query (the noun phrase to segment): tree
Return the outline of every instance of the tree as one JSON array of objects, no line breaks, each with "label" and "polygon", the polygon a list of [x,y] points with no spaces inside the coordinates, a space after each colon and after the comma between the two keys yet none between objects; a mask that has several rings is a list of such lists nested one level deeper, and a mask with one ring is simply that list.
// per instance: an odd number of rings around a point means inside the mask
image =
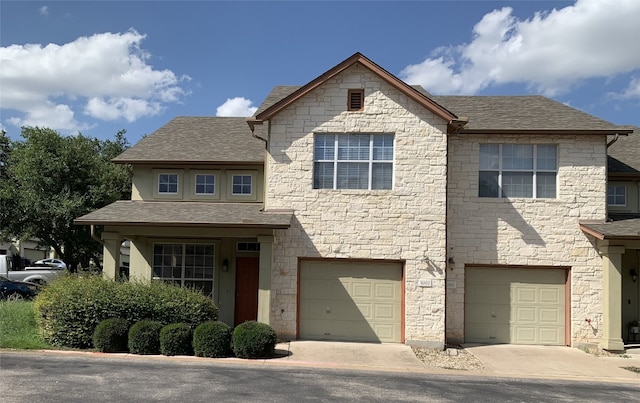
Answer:
[{"label": "tree", "polygon": [[24,127],[21,132],[22,140],[10,142],[7,161],[4,165],[6,178],[0,182],[0,218],[4,235],[20,239],[38,238],[43,246],[52,247],[73,271],[79,262],[86,266],[90,258],[95,258],[101,251],[101,244],[92,238],[88,227],[74,225],[74,219],[120,199],[129,199],[131,187],[131,166],[114,164],[111,160],[129,147],[124,130],[117,133],[114,140],[100,140],[83,136],[62,136],[52,129]]}]

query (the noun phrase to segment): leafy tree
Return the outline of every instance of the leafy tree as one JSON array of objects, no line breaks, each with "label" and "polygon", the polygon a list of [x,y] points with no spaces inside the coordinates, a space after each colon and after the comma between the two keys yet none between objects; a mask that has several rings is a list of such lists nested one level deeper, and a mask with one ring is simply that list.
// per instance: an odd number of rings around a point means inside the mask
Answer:
[{"label": "leafy tree", "polygon": [[21,239],[38,238],[43,246],[53,247],[57,254],[73,269],[80,263],[87,265],[90,258],[95,258],[101,251],[101,244],[90,237],[90,228],[74,225],[74,219],[117,200],[130,198],[131,180],[131,166],[113,164],[111,160],[129,147],[124,130],[118,132],[113,140],[100,140],[83,136],[62,136],[51,128],[23,127],[20,140],[9,143],[6,161],[2,165],[6,173],[0,184],[0,209],[1,229],[4,235]]}]

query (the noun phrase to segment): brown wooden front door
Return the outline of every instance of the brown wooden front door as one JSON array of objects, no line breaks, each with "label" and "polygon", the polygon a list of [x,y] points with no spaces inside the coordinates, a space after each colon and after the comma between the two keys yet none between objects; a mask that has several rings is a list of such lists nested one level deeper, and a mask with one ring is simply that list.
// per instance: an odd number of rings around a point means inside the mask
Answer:
[{"label": "brown wooden front door", "polygon": [[255,257],[238,257],[236,260],[235,308],[234,323],[235,326],[244,322],[257,319],[258,305],[259,266],[259,258]]}]

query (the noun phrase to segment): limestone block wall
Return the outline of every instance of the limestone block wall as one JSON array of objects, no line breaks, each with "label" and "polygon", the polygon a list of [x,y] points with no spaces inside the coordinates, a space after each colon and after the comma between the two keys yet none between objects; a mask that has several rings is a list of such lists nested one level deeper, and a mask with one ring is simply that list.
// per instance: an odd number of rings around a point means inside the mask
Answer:
[{"label": "limestone block wall", "polygon": [[[444,273],[445,258],[446,160],[446,123],[361,66],[355,65],[316,89],[276,116],[271,122],[267,163],[265,204],[267,209],[293,209],[295,217],[291,229],[276,231],[273,248],[271,318],[273,327],[284,337],[295,337],[296,322],[297,281],[299,257],[315,257],[356,259],[392,259],[405,261],[405,338],[407,343],[440,345],[444,343],[445,312]],[[392,190],[341,190],[313,189],[313,157],[314,133],[395,133],[394,185]],[[348,89],[365,88],[365,106],[362,112],[346,112]],[[431,279],[432,287],[418,287],[418,279]]]},{"label": "limestone block wall", "polygon": [[[465,264],[486,264],[543,266],[570,266],[571,296],[571,343],[598,341],[602,315],[602,285],[601,258],[587,237],[579,228],[578,220],[603,220],[606,215],[606,150],[604,136],[583,136],[561,135],[552,136],[456,135],[450,137],[448,236],[449,255],[455,263],[448,266],[447,279],[451,280],[447,292],[447,337],[452,343],[464,340],[464,284]],[[557,199],[503,199],[478,197],[478,173],[479,147],[480,143],[558,144]],[[591,325],[584,320],[591,319]]]}]

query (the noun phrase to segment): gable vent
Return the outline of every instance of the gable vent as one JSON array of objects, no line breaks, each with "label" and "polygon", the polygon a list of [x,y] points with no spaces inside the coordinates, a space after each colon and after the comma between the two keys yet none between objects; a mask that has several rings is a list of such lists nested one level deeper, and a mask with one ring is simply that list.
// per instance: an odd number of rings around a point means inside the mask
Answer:
[{"label": "gable vent", "polygon": [[348,91],[348,111],[359,111],[363,110],[364,106],[364,89],[352,89]]}]

